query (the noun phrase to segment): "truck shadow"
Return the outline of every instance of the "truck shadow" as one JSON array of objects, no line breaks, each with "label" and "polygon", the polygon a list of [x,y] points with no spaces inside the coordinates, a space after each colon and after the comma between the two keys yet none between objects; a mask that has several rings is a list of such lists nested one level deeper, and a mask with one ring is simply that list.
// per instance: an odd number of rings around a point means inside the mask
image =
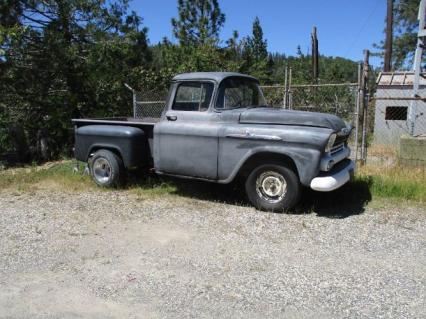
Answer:
[{"label": "truck shadow", "polygon": [[331,192],[317,192],[307,188],[304,191],[300,204],[295,209],[295,213],[304,214],[311,213],[315,213],[319,216],[323,217],[340,219],[350,217],[350,216],[362,214],[365,210],[366,205],[370,202],[372,198],[370,190],[370,183],[365,181],[355,181],[345,185],[339,189]]},{"label": "truck shadow", "polygon": [[[290,214],[307,214],[314,213],[322,217],[339,219],[361,214],[365,211],[365,207],[372,198],[370,190],[370,183],[367,181],[354,181],[333,192],[316,192],[308,188],[304,188],[301,200],[299,204]],[[215,201],[237,206],[251,206],[246,197],[242,186],[236,184],[223,185],[199,181],[189,180],[185,180],[169,177],[160,177],[153,175],[148,178],[153,179],[155,184],[167,183],[173,187],[172,193],[178,195],[202,200]],[[144,178],[136,183],[144,189]]]}]

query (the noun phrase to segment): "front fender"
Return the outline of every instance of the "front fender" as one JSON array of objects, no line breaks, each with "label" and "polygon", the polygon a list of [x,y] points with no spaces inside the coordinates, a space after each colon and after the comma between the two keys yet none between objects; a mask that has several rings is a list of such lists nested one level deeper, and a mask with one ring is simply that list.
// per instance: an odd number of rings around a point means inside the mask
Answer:
[{"label": "front fender", "polygon": [[319,174],[319,165],[321,156],[321,152],[319,149],[309,148],[305,146],[285,145],[276,144],[265,145],[249,148],[237,163],[231,168],[224,165],[219,166],[223,169],[219,172],[223,173],[219,182],[224,183],[228,183],[232,181],[246,162],[255,155],[261,153],[266,153],[282,155],[290,158],[294,163],[297,169],[300,180],[303,185],[308,186],[313,178]]}]

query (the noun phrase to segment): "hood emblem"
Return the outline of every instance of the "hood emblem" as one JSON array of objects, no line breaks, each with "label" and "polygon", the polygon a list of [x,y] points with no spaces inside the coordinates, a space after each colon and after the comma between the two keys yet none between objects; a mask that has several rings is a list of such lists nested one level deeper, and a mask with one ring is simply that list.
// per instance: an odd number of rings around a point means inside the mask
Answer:
[{"label": "hood emblem", "polygon": [[347,127],[344,127],[344,129],[343,127],[339,133],[339,135],[347,135],[351,132],[351,128]]}]

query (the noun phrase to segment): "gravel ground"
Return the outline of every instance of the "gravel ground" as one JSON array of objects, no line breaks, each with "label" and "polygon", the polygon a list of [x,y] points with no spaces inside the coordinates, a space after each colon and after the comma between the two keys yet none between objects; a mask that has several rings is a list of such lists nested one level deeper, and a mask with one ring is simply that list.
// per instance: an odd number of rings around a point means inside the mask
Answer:
[{"label": "gravel ground", "polygon": [[169,195],[152,199],[142,199],[130,191],[92,191],[76,192],[59,191],[51,185],[39,185],[31,191],[21,192],[9,190],[0,191],[0,318],[7,318],[288,318],[426,318],[426,213],[424,208],[364,208],[356,214],[352,211],[337,215],[314,212],[293,214],[277,214],[258,212],[252,208],[233,204]]}]

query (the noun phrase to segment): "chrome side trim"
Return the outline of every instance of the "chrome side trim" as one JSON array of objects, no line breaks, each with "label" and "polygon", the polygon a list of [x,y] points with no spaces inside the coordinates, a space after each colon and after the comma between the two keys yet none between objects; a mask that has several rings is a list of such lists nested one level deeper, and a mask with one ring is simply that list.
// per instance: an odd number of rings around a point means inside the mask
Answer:
[{"label": "chrome side trim", "polygon": [[260,140],[277,141],[281,141],[282,139],[281,137],[274,135],[269,135],[253,134],[246,132],[248,133],[241,133],[229,134],[225,136],[228,138],[247,139],[256,140]]}]

